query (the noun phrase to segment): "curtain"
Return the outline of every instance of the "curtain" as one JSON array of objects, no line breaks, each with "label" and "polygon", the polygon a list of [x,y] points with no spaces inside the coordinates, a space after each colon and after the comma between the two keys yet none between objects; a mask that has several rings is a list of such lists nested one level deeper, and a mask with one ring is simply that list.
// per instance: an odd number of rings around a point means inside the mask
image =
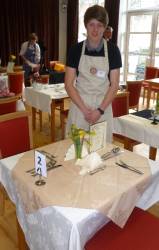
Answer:
[{"label": "curtain", "polygon": [[45,47],[47,48],[45,56],[45,62],[47,63],[51,60],[58,60],[59,42],[59,1],[47,0],[15,0],[13,1],[7,0],[1,2],[0,15],[0,28],[1,32],[0,47],[0,57],[2,60],[2,64],[3,66],[7,64],[10,54],[16,55],[16,64],[20,63],[19,53],[22,42],[28,40],[29,33],[35,32],[38,36],[39,40],[44,43]]},{"label": "curtain", "polygon": [[105,7],[108,13],[109,17],[109,26],[111,26],[112,27],[114,31],[113,30],[112,42],[116,44],[117,44],[118,32],[119,15],[120,0],[105,0]]},{"label": "curtain", "polygon": [[79,0],[73,0],[75,1],[69,0],[68,0],[67,15],[67,54],[68,52],[70,47],[78,41],[78,24],[79,8]]}]

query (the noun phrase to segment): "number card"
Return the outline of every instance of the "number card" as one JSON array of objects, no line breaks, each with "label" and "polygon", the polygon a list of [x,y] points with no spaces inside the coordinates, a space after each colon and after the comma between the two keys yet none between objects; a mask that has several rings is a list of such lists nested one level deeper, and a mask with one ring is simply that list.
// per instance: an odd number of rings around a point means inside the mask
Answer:
[{"label": "number card", "polygon": [[96,124],[90,125],[90,131],[95,131],[95,136],[90,136],[90,152],[93,152],[98,150],[102,148],[106,145],[106,138],[107,122],[105,121],[97,123]]},{"label": "number card", "polygon": [[41,175],[42,176],[47,177],[47,173],[46,160],[46,156],[38,151],[35,150],[35,172]]}]

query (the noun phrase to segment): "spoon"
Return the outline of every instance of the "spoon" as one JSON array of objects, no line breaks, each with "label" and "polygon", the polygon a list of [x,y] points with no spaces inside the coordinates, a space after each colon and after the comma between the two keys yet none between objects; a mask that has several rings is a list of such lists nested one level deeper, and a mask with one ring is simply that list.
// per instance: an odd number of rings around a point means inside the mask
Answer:
[{"label": "spoon", "polygon": [[106,159],[107,157],[112,155],[113,153],[113,155],[118,153],[120,151],[120,147],[114,147],[112,150],[106,153],[101,156],[102,159]]}]

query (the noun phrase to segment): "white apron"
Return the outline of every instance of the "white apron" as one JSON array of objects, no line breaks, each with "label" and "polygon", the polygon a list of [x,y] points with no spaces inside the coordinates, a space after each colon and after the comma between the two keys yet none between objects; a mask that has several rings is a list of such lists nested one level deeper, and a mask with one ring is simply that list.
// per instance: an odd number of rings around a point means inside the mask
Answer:
[{"label": "white apron", "polygon": [[[103,39],[104,43],[104,49],[105,55],[104,57],[100,56],[99,57],[84,55],[85,51],[86,41],[83,42],[82,52],[80,60],[78,69],[79,73],[76,82],[75,86],[79,93],[84,103],[88,106],[94,108],[92,109],[98,108],[103,100],[105,95],[108,90],[110,83],[108,78],[109,68],[107,45],[105,39]],[[77,127],[82,128],[89,131],[89,123],[85,119],[83,114],[77,106],[71,101],[66,130],[67,135],[70,130],[71,124],[76,124]],[[106,138],[107,142],[112,142],[112,109],[110,104],[106,109],[104,115],[102,115],[98,121],[99,122],[107,120],[107,134]],[[92,68],[97,70],[96,74],[91,73]]]}]

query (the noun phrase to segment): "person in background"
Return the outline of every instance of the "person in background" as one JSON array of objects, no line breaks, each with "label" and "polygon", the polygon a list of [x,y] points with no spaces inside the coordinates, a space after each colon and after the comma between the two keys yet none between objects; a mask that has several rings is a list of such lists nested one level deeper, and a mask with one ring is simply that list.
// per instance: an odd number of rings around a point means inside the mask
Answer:
[{"label": "person in background", "polygon": [[30,79],[33,75],[33,77],[38,77],[38,73],[40,66],[40,57],[41,59],[40,52],[40,48],[37,42],[38,40],[38,38],[36,34],[35,33],[31,33],[29,36],[29,40],[23,43],[21,47],[20,54],[20,55],[23,60],[23,68],[25,72],[24,74],[25,82],[25,86],[30,86]]},{"label": "person in background", "polygon": [[103,37],[108,41],[112,39],[113,32],[113,28],[111,26],[107,26],[107,27],[104,32]]},{"label": "person in background", "polygon": [[71,125],[74,124],[78,127],[89,131],[89,125],[103,121],[107,121],[107,136],[106,140],[110,142],[112,141],[112,110],[111,103],[117,92],[119,84],[120,67],[122,66],[120,52],[117,46],[111,43],[110,44],[102,37],[108,23],[108,14],[103,6],[95,5],[87,9],[84,16],[84,22],[87,33],[87,37],[86,40],[76,44],[70,49],[66,64],[65,85],[66,90],[71,99],[71,103],[68,118],[66,129],[66,135],[69,133]]}]

